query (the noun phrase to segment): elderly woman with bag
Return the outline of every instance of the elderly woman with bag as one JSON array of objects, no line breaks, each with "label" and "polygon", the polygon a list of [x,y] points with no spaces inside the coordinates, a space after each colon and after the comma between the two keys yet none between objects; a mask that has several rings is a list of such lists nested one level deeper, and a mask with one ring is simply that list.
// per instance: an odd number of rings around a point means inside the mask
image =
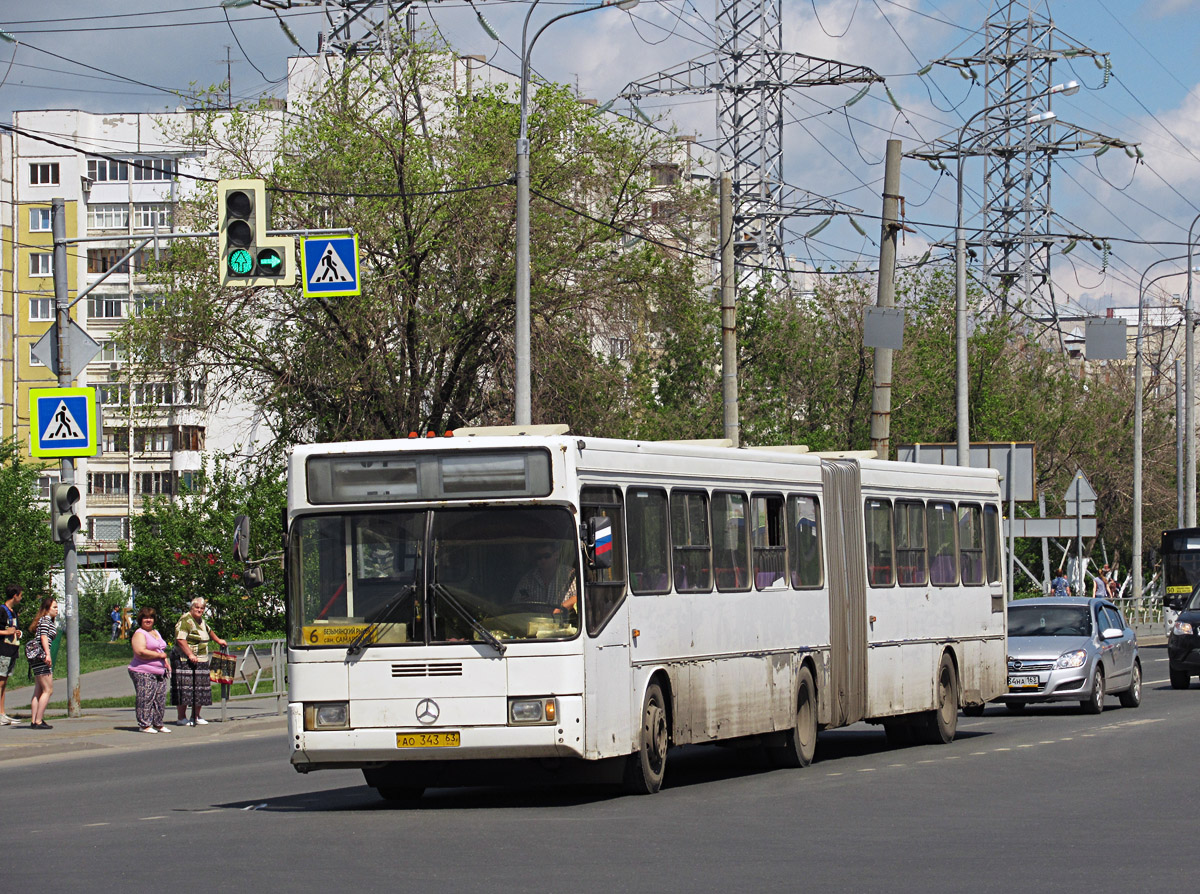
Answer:
[{"label": "elderly woman with bag", "polygon": [[[173,671],[171,692],[178,711],[177,726],[191,726],[208,724],[200,715],[201,707],[213,704],[208,656],[211,641],[226,647],[227,642],[209,628],[204,618],[206,603],[202,596],[191,600],[189,611],[181,616],[176,626],[176,654],[178,658],[178,665]],[[191,706],[191,720],[187,720],[187,708]]]}]

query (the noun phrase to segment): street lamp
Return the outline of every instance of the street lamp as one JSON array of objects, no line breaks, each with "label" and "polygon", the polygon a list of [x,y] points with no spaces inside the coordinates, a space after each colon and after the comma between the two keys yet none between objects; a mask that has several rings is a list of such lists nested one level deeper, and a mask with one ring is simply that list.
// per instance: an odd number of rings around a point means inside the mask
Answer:
[{"label": "street lamp", "polygon": [[1143,485],[1143,352],[1142,348],[1145,289],[1159,280],[1179,275],[1178,271],[1158,276],[1146,283],[1145,278],[1152,268],[1162,263],[1184,260],[1182,256],[1157,260],[1150,265],[1142,272],[1138,292],[1138,314],[1135,341],[1135,365],[1133,487],[1132,540],[1132,557],[1133,597],[1140,599],[1142,594],[1142,507]]},{"label": "street lamp", "polygon": [[1185,345],[1185,416],[1186,492],[1184,504],[1185,516],[1184,527],[1195,527],[1197,520],[1197,456],[1195,418],[1196,399],[1195,394],[1195,372],[1193,306],[1193,231],[1200,218],[1198,214],[1189,227],[1187,253],[1187,287],[1184,317]]},{"label": "street lamp", "polygon": [[[955,242],[956,304],[955,330],[956,338],[956,424],[957,464],[963,466],[970,465],[969,450],[970,446],[968,397],[967,316],[966,287],[966,241],[963,220],[963,180],[964,160],[963,144],[970,125],[981,115],[1015,103],[1036,101],[1054,94],[1071,95],[1078,92],[1079,84],[1075,80],[1051,87],[1043,93],[1032,97],[1023,97],[985,107],[971,116],[960,129],[957,144],[957,205]],[[1054,119],[1053,111],[1044,111],[1027,118],[1024,122],[1028,125],[1044,123]],[[989,130],[978,135],[983,138],[993,131]]]},{"label": "street lamp", "polygon": [[515,350],[516,370],[515,393],[515,424],[520,425],[531,425],[530,330],[529,188],[528,87],[530,68],[530,55],[538,37],[552,24],[565,18],[613,6],[627,11],[638,5],[639,0],[610,0],[557,15],[543,24],[530,41],[526,40],[530,18],[540,0],[534,0],[526,14],[522,34],[520,97],[520,120],[517,144],[517,170],[516,175],[517,197],[516,220],[516,279],[515,290],[516,312]]}]

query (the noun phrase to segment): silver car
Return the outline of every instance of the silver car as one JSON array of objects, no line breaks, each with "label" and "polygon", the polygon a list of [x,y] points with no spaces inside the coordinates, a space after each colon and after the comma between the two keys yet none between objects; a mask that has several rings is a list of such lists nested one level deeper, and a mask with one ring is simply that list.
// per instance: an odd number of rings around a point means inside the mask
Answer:
[{"label": "silver car", "polygon": [[1013,711],[1021,711],[1030,703],[1077,700],[1084,711],[1097,714],[1103,711],[1105,695],[1117,695],[1124,707],[1138,707],[1141,699],[1142,673],[1135,632],[1126,623],[1120,611],[1107,599],[1046,597],[1013,601],[1008,606],[1008,693],[998,699]]}]

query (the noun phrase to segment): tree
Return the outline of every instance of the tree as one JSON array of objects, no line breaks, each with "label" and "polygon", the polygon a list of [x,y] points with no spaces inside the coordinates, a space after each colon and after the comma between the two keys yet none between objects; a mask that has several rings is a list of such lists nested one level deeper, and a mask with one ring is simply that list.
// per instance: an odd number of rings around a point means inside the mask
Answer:
[{"label": "tree", "polygon": [[[405,49],[385,66],[380,55],[330,81],[301,108],[290,106],[285,121],[268,109],[197,115],[193,131],[178,138],[209,148],[228,175],[266,177],[273,197],[272,227],[352,227],[359,235],[363,294],[355,298],[304,299],[300,289],[219,291],[211,245],[179,246],[158,276],[167,301],[135,324],[144,367],[165,365],[182,378],[206,379],[213,399],[233,390],[267,410],[281,442],[403,436],[408,432],[511,421],[513,387],[515,195],[511,182],[518,111],[511,92],[499,86],[458,93],[443,73],[444,57],[425,48]],[[536,421],[567,422],[576,431],[599,434],[626,430],[633,413],[627,369],[654,367],[661,355],[658,339],[640,325],[679,305],[699,301],[694,256],[631,236],[651,232],[679,242],[707,213],[712,198],[683,184],[659,185],[651,164],[672,162],[675,145],[654,131],[598,114],[559,87],[543,86],[536,91],[529,129],[532,147],[531,272],[533,407]],[[202,193],[192,208],[196,227],[211,227],[212,193]],[[622,363],[609,360],[611,339],[624,339],[630,352]]]},{"label": "tree", "polygon": [[133,587],[138,605],[154,607],[168,626],[183,612],[191,599],[202,596],[210,605],[214,626],[224,638],[282,631],[284,625],[283,578],[279,560],[263,562],[265,585],[248,592],[241,582],[241,565],[231,560],[235,516],[245,514],[251,518],[252,559],[279,552],[286,485],[277,466],[269,464],[257,469],[218,457],[202,469],[178,495],[158,495],[148,500],[142,513],[132,518],[132,545],[123,545],[117,562],[124,580]]},{"label": "tree", "polygon": [[50,593],[51,570],[62,563],[63,547],[52,540],[49,525],[49,513],[38,487],[39,468],[25,461],[22,448],[15,439],[0,440],[0,544],[0,587],[16,584],[24,588],[26,601],[31,602]]}]

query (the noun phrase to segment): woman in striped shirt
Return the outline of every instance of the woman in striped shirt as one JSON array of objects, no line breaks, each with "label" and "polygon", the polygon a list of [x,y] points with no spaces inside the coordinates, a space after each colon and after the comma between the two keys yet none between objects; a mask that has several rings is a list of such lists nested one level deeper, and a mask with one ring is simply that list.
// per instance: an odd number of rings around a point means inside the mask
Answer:
[{"label": "woman in striped shirt", "polygon": [[43,599],[35,618],[29,629],[33,636],[26,648],[26,654],[35,682],[34,692],[31,703],[32,714],[31,725],[32,729],[52,729],[51,725],[44,721],[44,713],[53,691],[53,681],[51,644],[57,632],[56,620],[59,609],[58,601],[51,595]]}]

